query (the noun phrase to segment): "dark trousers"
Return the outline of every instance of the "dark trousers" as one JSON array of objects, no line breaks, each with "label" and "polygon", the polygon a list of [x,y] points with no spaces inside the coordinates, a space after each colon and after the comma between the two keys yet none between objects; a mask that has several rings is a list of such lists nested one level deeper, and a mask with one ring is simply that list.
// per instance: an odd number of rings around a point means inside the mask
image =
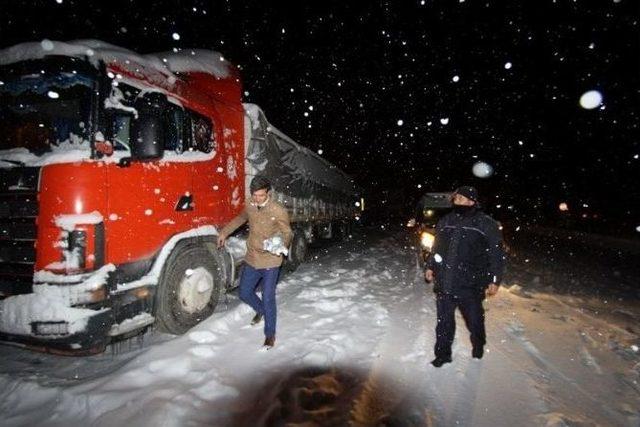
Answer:
[{"label": "dark trousers", "polygon": [[459,308],[470,334],[471,342],[474,348],[480,348],[484,346],[486,342],[486,336],[484,322],[484,311],[481,297],[458,297],[448,294],[436,294],[437,315],[435,357],[451,358],[451,349],[455,334],[455,309]]},{"label": "dark trousers", "polygon": [[[276,309],[276,287],[280,271],[280,267],[260,269],[253,268],[253,267],[245,263],[242,273],[239,286],[239,296],[241,300],[252,307],[255,312],[264,316],[264,331],[265,337],[275,337],[277,316]],[[262,286],[262,300],[256,294],[256,288],[260,282]]]}]

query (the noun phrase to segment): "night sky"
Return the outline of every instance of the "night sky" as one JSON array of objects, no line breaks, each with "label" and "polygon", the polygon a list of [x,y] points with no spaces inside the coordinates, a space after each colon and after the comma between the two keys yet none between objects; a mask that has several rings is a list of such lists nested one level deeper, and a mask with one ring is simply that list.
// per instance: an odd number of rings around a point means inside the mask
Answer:
[{"label": "night sky", "polygon": [[[486,198],[486,208],[499,217],[554,220],[559,202],[567,201],[574,213],[588,212],[605,219],[604,226],[638,236],[640,223],[640,131],[640,47],[639,4],[633,0],[548,0],[516,1],[440,0],[353,2],[343,1],[311,1],[295,6],[266,1],[74,1],[68,0],[16,1],[2,0],[0,39],[3,47],[27,40],[97,38],[143,53],[191,47],[217,50],[242,69],[246,101],[259,104],[276,127],[351,174],[368,193],[370,205],[381,213],[409,211],[422,192],[450,190],[461,184],[477,185]],[[596,89],[603,95],[602,106],[588,111],[579,105],[581,94]],[[481,160],[495,168],[494,176],[482,179],[472,175],[472,165]]]}]

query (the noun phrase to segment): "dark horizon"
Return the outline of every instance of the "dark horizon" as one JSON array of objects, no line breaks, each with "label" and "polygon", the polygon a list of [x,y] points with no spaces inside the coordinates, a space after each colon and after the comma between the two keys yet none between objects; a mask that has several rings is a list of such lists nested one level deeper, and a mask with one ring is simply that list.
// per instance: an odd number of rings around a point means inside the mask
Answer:
[{"label": "dark horizon", "polygon": [[[568,202],[574,213],[604,216],[611,224],[621,223],[631,236],[640,224],[640,191],[635,182],[640,174],[638,114],[640,103],[640,57],[637,6],[627,0],[581,3],[565,1],[519,2],[454,2],[416,1],[400,5],[382,0],[369,7],[327,1],[291,7],[283,3],[249,2],[237,3],[158,1],[152,6],[131,1],[114,1],[99,6],[66,0],[32,1],[4,2],[5,22],[0,31],[4,48],[27,40],[96,38],[143,53],[181,48],[203,48],[217,50],[241,69],[246,101],[259,104],[276,127],[352,175],[368,192],[370,206],[387,205],[410,213],[417,198],[425,191],[448,191],[464,183],[478,186],[496,216],[513,204],[510,215],[520,219],[554,219],[560,202]],[[581,94],[594,89],[603,95],[603,106],[590,110],[579,107]],[[490,178],[480,179],[471,174],[474,162],[485,161],[496,171]]]}]

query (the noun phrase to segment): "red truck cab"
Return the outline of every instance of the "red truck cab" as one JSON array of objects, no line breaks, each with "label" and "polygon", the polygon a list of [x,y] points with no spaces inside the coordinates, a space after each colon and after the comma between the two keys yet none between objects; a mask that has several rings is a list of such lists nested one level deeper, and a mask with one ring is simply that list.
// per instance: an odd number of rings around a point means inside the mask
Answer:
[{"label": "red truck cab", "polygon": [[46,41],[19,45],[0,51],[0,295],[0,339],[49,351],[78,354],[101,352],[110,340],[134,334],[153,323],[171,333],[182,333],[212,313],[222,290],[234,279],[232,253],[215,248],[215,232],[242,209],[245,195],[244,152],[245,123],[239,75],[235,67],[215,52],[186,50],[143,56],[102,42],[86,40],[66,43]]}]

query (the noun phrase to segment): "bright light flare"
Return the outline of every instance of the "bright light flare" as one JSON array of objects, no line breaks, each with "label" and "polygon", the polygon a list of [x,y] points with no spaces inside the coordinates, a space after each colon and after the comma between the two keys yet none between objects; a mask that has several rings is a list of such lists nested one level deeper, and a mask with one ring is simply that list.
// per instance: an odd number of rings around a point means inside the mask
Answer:
[{"label": "bright light flare", "polygon": [[434,243],[435,237],[434,235],[425,231],[421,233],[420,241],[422,246],[427,249],[431,250],[431,247],[432,249]]}]

